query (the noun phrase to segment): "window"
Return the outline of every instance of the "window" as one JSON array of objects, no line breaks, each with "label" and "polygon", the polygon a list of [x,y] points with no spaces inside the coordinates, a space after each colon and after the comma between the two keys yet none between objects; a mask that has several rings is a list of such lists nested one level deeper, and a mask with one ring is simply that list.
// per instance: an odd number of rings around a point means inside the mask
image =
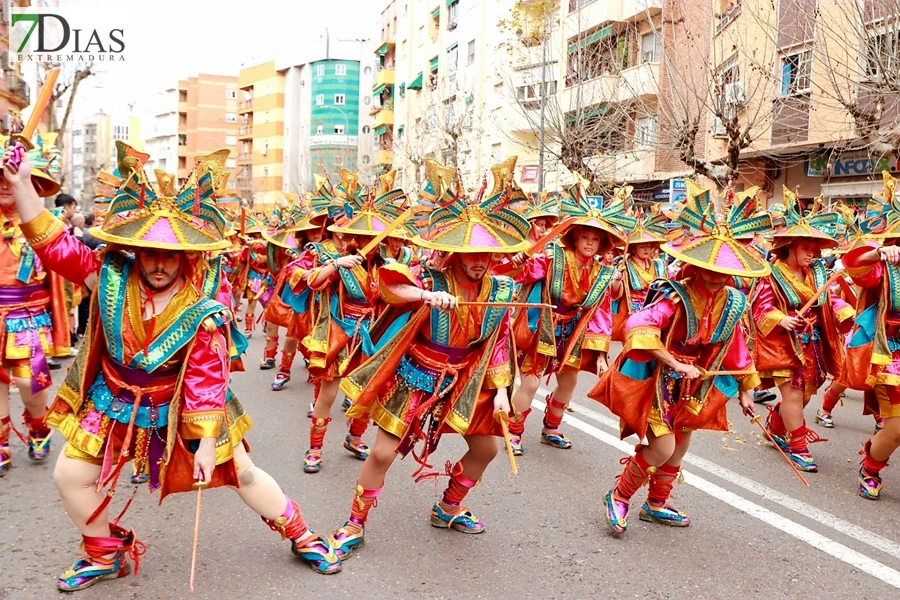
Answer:
[{"label": "window", "polygon": [[372,68],[370,66],[366,66],[363,70],[364,74],[368,76],[369,74],[370,76],[372,72]]},{"label": "window", "polygon": [[268,177],[269,174],[268,167],[264,167],[263,170],[264,177]]},{"label": "window", "polygon": [[398,128],[398,140],[403,140],[405,136],[405,127],[401,124]]},{"label": "window", "polygon": [[362,127],[362,132],[364,135],[368,135],[371,131],[370,127],[367,125]]},{"label": "window", "polygon": [[878,78],[884,73],[895,73],[900,67],[900,27],[889,27],[887,31],[877,34],[870,32],[866,42],[865,57],[867,75],[872,78]]},{"label": "window", "polygon": [[467,60],[467,64],[472,64],[475,60],[476,49],[475,44],[475,39],[468,42]]},{"label": "window", "polygon": [[335,66],[335,75],[340,76],[346,76],[347,72],[347,66],[344,64],[339,64]]},{"label": "window", "polygon": [[236,145],[236,136],[232,135],[226,135],[225,138],[225,145],[228,146],[232,146]]},{"label": "window", "polygon": [[401,44],[401,48],[399,57],[402,59],[402,58],[406,58],[407,50],[407,41],[402,39]]},{"label": "window", "polygon": [[237,115],[234,113],[226,113],[225,116],[225,121],[228,123],[237,123]]},{"label": "window", "polygon": [[226,161],[225,167],[231,169],[235,168],[236,166],[236,159],[232,158],[227,158]]},{"label": "window", "polygon": [[237,99],[237,90],[230,89],[226,89],[226,99],[233,99],[231,100]]},{"label": "window", "polygon": [[315,102],[317,106],[323,106],[324,104],[324,94],[318,94],[317,93]]},{"label": "window", "polygon": [[652,146],[656,141],[656,123],[654,117],[638,117],[636,125],[635,144],[638,149],[646,149]]},{"label": "window", "polygon": [[179,90],[179,102],[186,102],[188,97],[187,90]]},{"label": "window", "polygon": [[642,35],[641,40],[641,54],[640,63],[659,63],[659,48],[658,37],[655,31]]},{"label": "window", "polygon": [[325,75],[325,65],[317,65],[316,70],[316,75],[320,77],[321,77]]},{"label": "window", "polygon": [[364,103],[367,107],[371,102],[371,97],[367,96],[365,96],[364,99]]},{"label": "window", "polygon": [[455,44],[449,48],[447,52],[447,59],[448,73],[456,73],[458,66],[458,46],[459,45]]},{"label": "window", "polygon": [[344,125],[342,124],[336,124],[334,127],[334,134],[337,135],[344,135]]},{"label": "window", "polygon": [[458,25],[459,13],[459,1],[455,0],[448,4],[448,20],[447,29],[451,31],[455,29]]},{"label": "window", "polygon": [[317,135],[321,135],[324,133],[324,129],[323,125],[319,124],[321,125],[317,125],[316,129],[316,133]]},{"label": "window", "polygon": [[809,92],[811,85],[811,51],[805,50],[800,52],[782,57],[781,62],[781,96],[787,96]]},{"label": "window", "polygon": [[334,104],[340,106],[345,105],[345,94],[335,94],[334,97]]}]

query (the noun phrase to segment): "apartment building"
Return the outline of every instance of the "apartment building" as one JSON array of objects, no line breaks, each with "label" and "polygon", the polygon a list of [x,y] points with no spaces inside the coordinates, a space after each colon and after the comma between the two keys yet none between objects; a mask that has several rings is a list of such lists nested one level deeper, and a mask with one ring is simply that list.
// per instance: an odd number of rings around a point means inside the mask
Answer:
[{"label": "apartment building", "polygon": [[89,205],[93,194],[93,184],[98,173],[102,171],[112,171],[117,168],[117,153],[115,142],[120,140],[140,151],[144,151],[145,143],[141,136],[141,119],[133,115],[108,115],[101,111],[84,120],[83,124],[74,128],[78,131],[78,136],[73,136],[73,148],[76,144],[81,150],[81,158],[73,161],[73,165],[77,162],[81,167],[81,175],[72,179],[81,183],[80,187],[70,187],[75,195],[80,194],[81,205]]},{"label": "apartment building", "polygon": [[179,129],[179,108],[178,104],[179,88],[174,86],[158,92],[152,100],[148,108],[144,132],[145,150],[150,156],[145,167],[146,171],[151,174],[157,169],[172,174],[178,167]]},{"label": "apartment building", "polygon": [[16,64],[14,68],[9,66],[8,58],[9,46],[9,6],[22,7],[27,7],[31,5],[30,0],[11,0],[0,4],[0,134],[9,136],[11,125],[20,117],[22,112],[30,103],[32,92],[22,73],[22,64]]},{"label": "apartment building", "polygon": [[193,167],[195,156],[207,154],[220,149],[226,148],[232,151],[225,168],[234,169],[237,165],[236,160],[237,138],[240,127],[238,120],[238,94],[239,78],[235,76],[202,74],[178,82],[177,110],[178,114],[176,173],[179,185],[185,183]]},{"label": "apartment building", "polygon": [[294,49],[280,53],[276,60],[242,69],[240,73],[241,116],[238,192],[242,197],[254,197],[258,192],[279,191],[298,193],[314,189],[313,175],[327,173],[334,179],[342,167],[360,172],[362,183],[373,183],[373,142],[371,133],[374,117],[370,113],[373,98],[370,82],[374,72],[374,61],[367,42],[358,40],[342,40],[327,29],[320,39],[308,41]]}]

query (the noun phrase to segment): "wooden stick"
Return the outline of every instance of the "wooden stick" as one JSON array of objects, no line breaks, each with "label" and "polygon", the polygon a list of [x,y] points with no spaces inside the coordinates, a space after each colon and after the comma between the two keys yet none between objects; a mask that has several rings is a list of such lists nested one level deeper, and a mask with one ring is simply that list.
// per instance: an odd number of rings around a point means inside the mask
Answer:
[{"label": "wooden stick", "polygon": [[796,466],[785,453],[773,438],[772,435],[760,421],[761,417],[760,415],[755,415],[752,409],[747,409],[743,412],[751,419],[751,423],[757,424],[785,461],[789,465],[805,486],[809,487],[809,483]]},{"label": "wooden stick", "polygon": [[20,135],[30,142],[31,138],[37,130],[40,120],[44,113],[49,103],[58,78],[60,73],[60,68],[56,67],[47,72],[47,76],[35,101],[34,107],[29,117],[28,121]]},{"label": "wooden stick", "polygon": [[514,476],[518,476],[518,470],[515,456],[513,452],[511,439],[508,426],[509,416],[506,412],[501,410],[494,413],[494,418],[498,421],[501,426],[510,463],[512,472]]},{"label": "wooden stick", "polygon": [[803,314],[813,306],[822,293],[826,292],[836,280],[844,275],[841,271],[836,271],[813,295],[811,299],[798,311],[797,315],[802,318]]},{"label": "wooden stick", "polygon": [[759,372],[754,369],[746,370],[731,370],[709,371],[699,367],[698,368],[703,378],[706,378],[718,376],[741,376],[757,374]]},{"label": "wooden stick", "polygon": [[545,308],[553,310],[557,308],[555,305],[540,303],[508,302],[483,302],[471,301],[473,302],[457,300],[457,306],[493,307],[504,307],[515,308],[519,307],[524,308]]},{"label": "wooden stick", "polygon": [[399,215],[396,220],[392,221],[385,230],[382,231],[376,236],[358,253],[365,257],[372,251],[378,248],[380,244],[389,234],[403,225],[411,216],[413,212],[413,208],[409,208]]},{"label": "wooden stick", "polygon": [[192,559],[190,577],[190,592],[194,592],[194,585],[196,568],[199,534],[202,497],[202,490],[208,486],[208,482],[204,481],[198,481],[193,484],[193,488],[197,490],[197,498],[195,522],[192,555]]}]

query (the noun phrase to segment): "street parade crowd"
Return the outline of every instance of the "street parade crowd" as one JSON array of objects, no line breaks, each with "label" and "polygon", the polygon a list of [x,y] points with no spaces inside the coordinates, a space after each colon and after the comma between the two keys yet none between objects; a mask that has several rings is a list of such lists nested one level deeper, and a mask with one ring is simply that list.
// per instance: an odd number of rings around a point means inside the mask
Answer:
[{"label": "street parade crowd", "polygon": [[[900,443],[900,202],[893,176],[883,173],[883,187],[862,213],[840,203],[826,208],[819,197],[806,206],[786,187],[783,204],[764,205],[762,192],[688,179],[686,201],[638,208],[626,184],[607,197],[589,196],[580,176],[561,194],[530,198],[516,185],[514,157],[493,167],[477,192],[466,194],[456,169],[427,160],[427,185],[414,193],[397,188],[393,170],[368,188],[350,171],[316,177],[316,190],[264,210],[243,205],[227,187],[226,150],[197,158],[191,176],[182,186],[166,172],[145,173],[147,156],[117,141],[118,168],[96,178],[97,222],[87,233],[102,245],[95,249],[78,240],[42,200],[57,195],[58,153],[46,135],[2,140],[0,279],[0,476],[15,476],[9,444],[25,443],[31,461],[46,461],[52,444],[62,443],[53,475],[62,505],[83,539],[82,554],[58,579],[59,590],[74,591],[136,571],[147,546],[122,521],[134,494],[119,515],[111,515],[109,503],[122,477],[161,495],[228,486],[315,572],[332,575],[365,542],[368,516],[384,491],[386,473],[399,455],[416,461],[415,481],[446,479],[446,487],[428,516],[433,526],[478,535],[487,525],[464,503],[498,453],[512,461],[527,460],[526,427],[541,380],[555,379],[538,426],[540,443],[562,450],[572,448],[562,424],[581,372],[600,376],[588,395],[620,419],[621,436],[640,440],[605,493],[597,519],[617,535],[625,534],[636,493],[648,486],[637,517],[658,524],[686,528],[692,519],[669,501],[695,430],[728,431],[726,403],[735,396],[747,416],[764,419],[774,461],[786,461],[798,476],[819,470],[813,451],[821,429],[835,427],[835,409],[846,389],[863,391],[865,413],[873,416],[874,434],[861,442],[858,494],[877,501],[883,489],[881,472]],[[308,475],[338,466],[323,450],[327,433],[344,436],[343,448],[361,461],[358,475],[347,474],[348,520],[328,534],[311,532],[298,505],[248,454],[251,421],[229,384],[248,366],[245,351],[252,334],[266,338],[260,369],[274,371],[272,391],[314,386],[307,439],[295,454]],[[83,341],[54,399],[46,398],[51,382],[48,360],[70,350],[69,314],[79,295],[88,299]],[[433,455],[444,434],[461,434],[468,447],[459,459],[439,466]],[[21,423],[10,415],[9,386],[16,386],[25,408]],[[764,415],[754,416],[755,397],[776,398],[780,400]],[[306,372],[306,382],[293,381],[298,352]]]}]

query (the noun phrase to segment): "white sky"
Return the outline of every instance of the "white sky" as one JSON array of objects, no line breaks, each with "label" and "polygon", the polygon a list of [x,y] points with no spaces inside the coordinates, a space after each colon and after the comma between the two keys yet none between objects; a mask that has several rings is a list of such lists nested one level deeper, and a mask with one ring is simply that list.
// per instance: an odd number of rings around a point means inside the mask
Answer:
[{"label": "white sky", "polygon": [[111,15],[120,14],[125,27],[126,62],[98,65],[104,72],[86,81],[76,100],[76,113],[89,116],[102,107],[107,114],[127,114],[129,103],[135,103],[135,113],[159,91],[172,86],[178,79],[201,73],[237,75],[240,68],[274,59],[278,50],[301,45],[304,39],[319,38],[327,26],[336,37],[347,39],[374,39],[379,32],[376,24],[387,0],[61,0],[59,6],[97,9]]}]

